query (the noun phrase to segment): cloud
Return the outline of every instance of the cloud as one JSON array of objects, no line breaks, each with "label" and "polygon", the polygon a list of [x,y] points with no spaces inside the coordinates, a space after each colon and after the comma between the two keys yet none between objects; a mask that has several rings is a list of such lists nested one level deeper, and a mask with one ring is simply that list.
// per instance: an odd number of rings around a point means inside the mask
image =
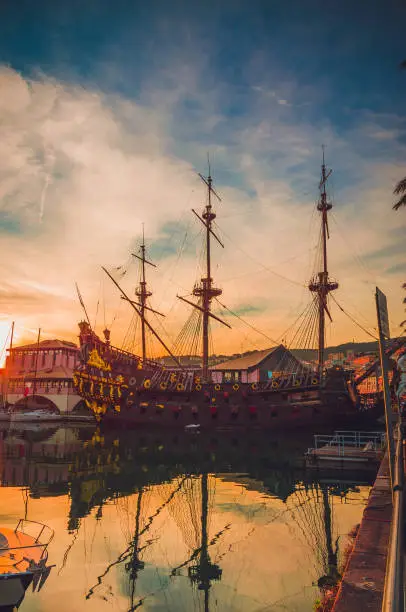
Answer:
[{"label": "cloud", "polygon": [[[376,250],[369,252],[365,253],[364,258],[365,260],[369,260],[386,259],[395,256],[404,254],[405,250],[404,240],[399,236],[399,240]],[[406,228],[403,228],[403,234],[406,235]]]},{"label": "cloud", "polygon": [[233,310],[234,315],[240,316],[244,316],[249,315],[251,316],[256,314],[265,312],[267,309],[267,304],[246,304],[242,303],[235,306]]},{"label": "cloud", "polygon": [[392,275],[391,274],[397,275],[401,272],[404,276],[406,273],[406,261],[403,261],[391,266],[385,270],[386,274]]},{"label": "cloud", "polygon": [[[375,134],[388,129],[386,118],[368,116],[356,128],[339,131],[326,121],[317,126],[294,110],[301,89],[294,85],[275,88],[275,100],[289,100],[293,107],[268,109],[256,100],[262,86],[258,80],[240,113],[224,112],[233,90],[225,85],[206,91],[200,79],[207,68],[202,60],[194,73],[191,64],[181,72],[167,68],[166,80],[151,78],[135,101],[113,92],[56,80],[40,74],[28,80],[6,66],[0,69],[0,137],[0,212],[1,248],[0,271],[4,288],[0,296],[4,313],[13,313],[22,326],[30,329],[41,326],[74,340],[81,312],[75,296],[74,284],[77,280],[93,318],[99,300],[99,324],[115,319],[113,335],[119,345],[131,316],[108,279],[103,279],[100,266],[129,268],[121,282],[132,295],[137,279],[136,264],[129,255],[137,246],[144,225],[151,258],[159,267],[148,270],[153,305],[168,314],[165,324],[174,337],[190,313],[190,308],[176,300],[176,293],[187,294],[204,273],[204,259],[199,258],[202,228],[189,209],[202,210],[206,195],[195,168],[204,173],[208,149],[222,202],[215,202],[219,234],[226,248],[213,243],[213,276],[224,292],[221,300],[232,309],[243,312],[247,319],[255,311],[255,325],[276,338],[291,324],[309,297],[304,286],[310,275],[320,226],[314,207],[319,177],[320,143],[327,143],[328,160],[334,162],[334,213],[337,224],[330,222],[329,269],[340,281],[340,301],[350,300],[372,323],[375,317],[371,288],[376,281],[388,294],[394,318],[401,317],[401,269],[385,277],[391,258],[400,256],[402,232],[399,228],[399,216],[391,211],[391,188],[401,172],[397,164],[404,147],[397,138],[401,128],[382,139]],[[213,325],[216,352],[233,351],[241,348],[241,335],[248,348],[268,346],[269,341],[250,332],[236,321],[231,332]],[[329,340],[333,343],[352,338],[351,323],[338,312]],[[378,152],[380,143],[393,144],[393,157],[388,161]],[[378,143],[370,160],[364,153],[368,138]]]}]

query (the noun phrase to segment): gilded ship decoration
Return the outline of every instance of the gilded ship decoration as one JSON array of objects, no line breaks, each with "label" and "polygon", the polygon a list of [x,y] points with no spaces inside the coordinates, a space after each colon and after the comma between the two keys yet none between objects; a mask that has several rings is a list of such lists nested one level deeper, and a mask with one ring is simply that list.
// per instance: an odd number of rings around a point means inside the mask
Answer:
[{"label": "gilded ship decoration", "polygon": [[97,368],[98,369],[104,371],[111,371],[111,366],[102,359],[98,352],[96,348],[95,348],[91,350],[87,364],[88,366]]}]

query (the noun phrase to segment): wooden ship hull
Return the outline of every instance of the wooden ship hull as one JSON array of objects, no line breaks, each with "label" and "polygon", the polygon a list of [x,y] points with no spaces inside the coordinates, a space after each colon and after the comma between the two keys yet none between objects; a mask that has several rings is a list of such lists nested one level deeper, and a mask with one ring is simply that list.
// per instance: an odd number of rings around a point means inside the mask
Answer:
[{"label": "wooden ship hull", "polygon": [[272,428],[295,428],[322,422],[338,422],[357,417],[358,411],[349,393],[346,373],[340,369],[331,370],[321,385],[317,375],[303,372],[301,376],[286,376],[272,381],[256,383],[203,383],[200,376],[189,370],[179,371],[167,370],[156,364],[141,368],[139,358],[110,347],[98,338],[82,323],[81,345],[82,365],[74,372],[74,385],[98,421],[117,424],[152,425],[160,427],[184,428],[189,425],[199,425],[206,428],[251,426]]},{"label": "wooden ship hull", "polygon": [[113,424],[132,424],[136,426],[153,426],[167,428],[186,428],[193,425],[210,428],[234,427],[232,428],[259,427],[273,430],[280,429],[295,429],[322,423],[333,423],[337,425],[356,417],[357,413],[347,397],[332,393],[316,392],[306,397],[306,392],[295,398],[276,393],[272,398],[250,395],[244,396],[244,392],[239,396],[234,396],[233,403],[214,393],[211,397],[216,400],[215,408],[203,394],[191,396],[158,396],[140,397],[139,401],[123,403],[117,412],[117,407],[110,405],[102,407],[104,423]]}]

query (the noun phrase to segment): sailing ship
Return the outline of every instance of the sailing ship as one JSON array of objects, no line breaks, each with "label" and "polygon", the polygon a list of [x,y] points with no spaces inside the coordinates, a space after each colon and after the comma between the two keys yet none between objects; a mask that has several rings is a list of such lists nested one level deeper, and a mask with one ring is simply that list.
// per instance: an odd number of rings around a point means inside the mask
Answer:
[{"label": "sailing ship", "polygon": [[[192,294],[197,299],[196,303],[181,296],[176,296],[194,310],[186,325],[195,348],[199,337],[201,341],[201,366],[198,370],[182,365],[180,357],[174,354],[151,324],[148,313],[163,316],[150,306],[149,299],[152,294],[147,285],[146,267],[155,265],[147,259],[144,236],[138,254],[133,256],[139,260],[141,268],[140,283],[136,290],[137,302],[131,299],[107,269],[103,268],[126,302],[133,308],[141,323],[141,355],[119,349],[111,345],[110,330],[105,328],[103,340],[93,330],[83,301],[78,290],[79,299],[86,315],[86,320],[79,323],[81,363],[74,374],[74,385],[98,420],[107,421],[182,427],[192,424],[205,426],[254,424],[273,428],[282,427],[299,427],[303,424],[356,413],[353,394],[349,393],[349,373],[338,367],[325,369],[326,316],[331,320],[328,302],[329,294],[338,288],[338,283],[329,277],[327,260],[328,214],[332,206],[327,194],[327,181],[331,173],[326,166],[323,153],[317,208],[321,217],[321,237],[320,244],[321,268],[308,284],[312,300],[301,321],[296,338],[301,337],[303,342],[312,343],[317,336],[318,354],[317,367],[301,362],[282,344],[272,349],[273,371],[270,378],[262,381],[239,377],[226,378],[218,368],[209,368],[209,329],[212,319],[229,328],[228,323],[213,313],[213,303],[223,292],[215,284],[212,275],[212,240],[224,247],[215,230],[214,200],[222,201],[214,188],[209,166],[208,177],[199,174],[207,192],[206,204],[201,215],[192,211],[203,226],[205,254],[204,276],[195,284]],[[171,365],[164,365],[147,354],[146,332],[149,331],[171,358]]]}]

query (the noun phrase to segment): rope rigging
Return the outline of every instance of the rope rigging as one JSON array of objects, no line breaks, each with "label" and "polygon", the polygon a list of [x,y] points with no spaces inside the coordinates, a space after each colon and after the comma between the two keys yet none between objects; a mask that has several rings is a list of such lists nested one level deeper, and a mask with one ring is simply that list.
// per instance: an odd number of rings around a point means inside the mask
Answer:
[{"label": "rope rigging", "polygon": [[224,309],[234,316],[243,323],[264,337],[269,340],[274,344],[277,345],[278,341],[275,340],[251,324],[246,321],[240,316],[225,305],[217,298],[215,298],[219,305]]},{"label": "rope rigging", "polygon": [[344,309],[337,301],[334,296],[331,296],[334,301],[338,307],[350,320],[367,334],[375,340],[378,340],[377,336],[376,336],[371,333],[364,327],[359,323],[347,312]]},{"label": "rope rigging", "polygon": [[267,266],[265,266],[262,262],[258,262],[255,258],[253,258],[251,254],[242,249],[240,245],[234,242],[227,233],[223,229],[219,227],[217,223],[213,223],[230,242],[247,257],[259,266],[265,270],[286,281],[297,286],[304,287],[303,283],[290,279],[286,276],[282,275],[271,268]]},{"label": "rope rigging", "polygon": [[[104,577],[108,574],[111,569],[127,560],[134,553],[134,545],[132,541],[125,550],[120,554],[116,560],[110,563],[102,574],[98,576],[96,584],[91,587],[86,595],[86,599],[89,599],[94,593],[96,588],[101,585]],[[168,506],[182,486],[187,477],[186,476],[180,480],[179,484],[171,493],[165,501],[157,508],[155,512],[148,517],[148,520],[143,528],[139,531],[139,536],[144,535],[150,528],[156,516],[160,514],[166,506]]]},{"label": "rope rigging", "polygon": [[357,253],[354,254],[355,247],[354,243],[350,243],[347,239],[344,232],[343,232],[339,223],[335,216],[332,210],[330,215],[334,222],[339,232],[341,237],[347,246],[350,253],[354,260],[360,267],[370,278],[373,282],[367,281],[370,286],[370,291],[374,294],[375,290],[376,280],[371,271],[365,264],[361,258]]},{"label": "rope rigging", "polygon": [[[339,304],[331,292],[338,288],[338,284],[328,277],[326,241],[329,237],[327,214],[333,208],[326,191],[326,182],[332,172],[325,167],[323,153],[322,177],[320,183],[320,198],[313,207],[312,220],[318,209],[322,214],[322,222],[318,230],[316,253],[314,258],[312,280],[308,285],[289,278],[257,260],[237,243],[222,229],[214,221],[215,215],[210,213],[210,226],[193,210],[194,214],[204,223],[197,233],[203,238],[203,247],[200,251],[200,258],[196,257],[196,281],[192,296],[198,296],[198,303],[188,317],[175,340],[170,337],[170,346],[173,346],[173,356],[195,356],[203,354],[203,370],[207,366],[208,352],[214,354],[213,339],[210,326],[207,321],[209,316],[217,319],[212,313],[208,313],[212,298],[216,299],[218,305],[237,319],[243,324],[276,346],[280,344],[280,339],[276,340],[242,317],[223,303],[212,293],[204,302],[197,291],[218,291],[217,295],[221,294],[221,289],[213,288],[210,266],[206,261],[210,259],[210,233],[224,246],[212,229],[211,221],[214,228],[218,228],[231,244],[262,269],[296,286],[309,289],[313,294],[311,301],[280,337],[288,349],[318,349],[319,371],[323,372],[326,339],[330,339],[331,327],[328,321],[331,317],[328,305],[330,295],[341,311],[365,333],[376,341],[376,336],[360,323]],[[182,240],[170,268],[171,276],[167,281],[180,286],[173,282],[173,277],[181,257],[190,241],[190,220],[185,229],[177,233]],[[134,314],[123,340],[123,344],[130,352],[136,344],[137,318]],[[282,357],[278,366],[283,366],[283,372],[292,372],[298,368],[298,361],[288,353]],[[156,340],[152,335],[155,330],[149,330],[150,325],[144,334],[143,346],[148,344],[148,356],[156,355]],[[123,277],[128,271],[134,260],[131,256],[124,265],[116,267],[115,271]],[[211,211],[210,194],[217,196],[211,185],[211,177],[205,178],[200,176],[209,188],[207,193],[208,205]],[[146,316],[142,316],[143,328],[153,314]],[[155,314],[154,325],[165,329]],[[144,283],[139,269],[139,285]],[[171,232],[170,242],[174,240],[175,233]],[[96,310],[97,317],[99,306],[98,299]],[[245,273],[235,277],[236,278],[249,274]],[[296,257],[291,257],[286,261],[290,261]],[[205,281],[210,289],[205,288]],[[337,224],[334,215],[333,220]]]},{"label": "rope rigging", "polygon": [[3,360],[4,356],[6,349],[6,348],[8,345],[9,339],[11,335],[11,331],[12,327],[10,327],[1,350],[0,357],[0,364]]}]

